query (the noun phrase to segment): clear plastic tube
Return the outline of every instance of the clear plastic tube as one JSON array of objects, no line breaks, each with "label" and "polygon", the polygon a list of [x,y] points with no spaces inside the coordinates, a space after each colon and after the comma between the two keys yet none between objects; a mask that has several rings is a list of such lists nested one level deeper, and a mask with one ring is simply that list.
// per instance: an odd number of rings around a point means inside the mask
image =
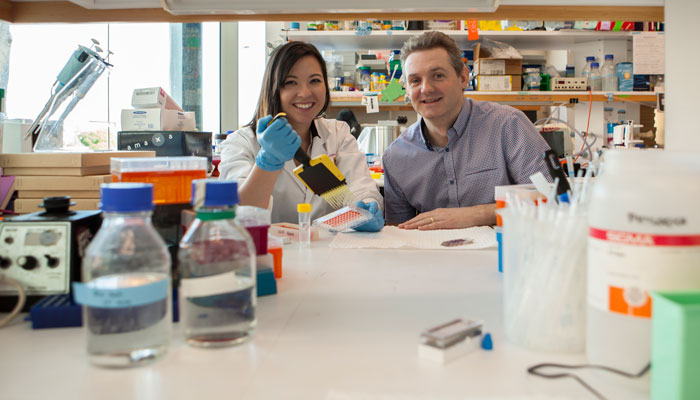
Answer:
[{"label": "clear plastic tube", "polygon": [[311,205],[307,203],[300,203],[297,207],[298,213],[299,235],[299,248],[309,248],[311,239]]}]

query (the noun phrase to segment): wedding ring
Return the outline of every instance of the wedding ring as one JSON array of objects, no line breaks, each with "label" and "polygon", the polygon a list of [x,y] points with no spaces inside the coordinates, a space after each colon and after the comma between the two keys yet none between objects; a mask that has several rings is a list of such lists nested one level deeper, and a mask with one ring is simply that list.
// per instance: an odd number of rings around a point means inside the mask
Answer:
[{"label": "wedding ring", "polygon": [[435,222],[433,217],[430,218],[432,224],[433,223]]}]

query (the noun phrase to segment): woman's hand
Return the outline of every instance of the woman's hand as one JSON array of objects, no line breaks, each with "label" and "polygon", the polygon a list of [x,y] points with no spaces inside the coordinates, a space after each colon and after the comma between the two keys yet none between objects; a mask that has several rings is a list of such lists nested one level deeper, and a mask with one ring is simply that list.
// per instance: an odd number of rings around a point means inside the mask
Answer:
[{"label": "woman's hand", "polygon": [[377,202],[372,201],[368,205],[362,201],[358,201],[355,206],[369,211],[373,215],[374,219],[354,228],[356,231],[369,232],[376,232],[380,231],[383,227],[385,223],[382,212],[379,208]]},{"label": "woman's hand", "polygon": [[285,162],[292,159],[295,153],[301,144],[301,139],[285,118],[278,118],[270,124],[273,117],[269,115],[257,121],[257,129],[258,141],[261,147],[255,159],[257,167],[267,171],[276,171],[282,169]]}]

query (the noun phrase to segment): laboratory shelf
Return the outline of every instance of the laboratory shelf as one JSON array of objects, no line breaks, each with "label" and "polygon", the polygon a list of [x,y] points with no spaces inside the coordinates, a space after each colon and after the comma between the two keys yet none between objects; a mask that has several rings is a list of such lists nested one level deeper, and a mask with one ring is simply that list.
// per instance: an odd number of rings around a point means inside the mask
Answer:
[{"label": "laboratory shelf", "polygon": [[[567,103],[574,99],[580,103],[590,101],[590,93],[580,91],[534,92],[530,91],[510,92],[472,92],[464,92],[464,97],[485,101],[491,101],[511,105],[548,105],[562,103]],[[605,102],[609,101],[643,103],[655,106],[657,93],[652,92],[592,92],[592,98],[593,102]],[[332,94],[331,107],[365,107],[361,102],[361,96],[342,93]],[[410,103],[406,102],[404,97],[399,97],[395,102],[379,102],[380,109],[387,107],[392,110],[412,110]]]},{"label": "laboratory shelf", "polygon": [[[630,40],[635,32],[627,31],[621,32],[599,31],[563,30],[561,31],[483,31],[479,32],[480,37],[505,42],[520,50],[549,50],[566,49],[575,44],[603,40]],[[290,40],[311,42],[321,50],[364,50],[387,49],[400,49],[405,41],[412,36],[424,31],[386,31],[373,31],[367,35],[359,35],[354,31],[283,31],[281,36]],[[467,31],[445,30],[443,32],[454,38],[458,45],[463,48],[470,47]]]}]

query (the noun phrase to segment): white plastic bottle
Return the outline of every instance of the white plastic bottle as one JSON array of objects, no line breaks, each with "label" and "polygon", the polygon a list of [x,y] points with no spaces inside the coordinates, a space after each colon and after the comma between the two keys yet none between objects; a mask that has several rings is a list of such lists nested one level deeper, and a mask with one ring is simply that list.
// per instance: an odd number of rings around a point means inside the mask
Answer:
[{"label": "white plastic bottle", "polygon": [[587,333],[586,350],[589,363],[617,368],[632,373],[638,372],[650,361],[652,301],[649,293],[653,291],[700,290],[700,284],[700,185],[700,158],[694,153],[684,153],[656,150],[611,150],[605,153],[603,172],[596,180],[590,200],[589,220],[587,303]]},{"label": "white plastic bottle", "polygon": [[588,84],[592,91],[602,91],[602,79],[601,74],[599,70],[599,65],[596,61],[591,64],[591,69],[588,75]]},{"label": "white plastic bottle", "polygon": [[618,91],[617,77],[616,70],[615,72],[614,55],[612,54],[606,54],[605,57],[605,61],[601,69],[602,83],[602,90],[607,92]]},{"label": "white plastic bottle", "polygon": [[584,78],[588,78],[588,76],[591,70],[591,64],[595,61],[595,57],[591,56],[587,56],[589,57],[586,57],[586,64],[583,69],[582,72],[582,77]]}]

